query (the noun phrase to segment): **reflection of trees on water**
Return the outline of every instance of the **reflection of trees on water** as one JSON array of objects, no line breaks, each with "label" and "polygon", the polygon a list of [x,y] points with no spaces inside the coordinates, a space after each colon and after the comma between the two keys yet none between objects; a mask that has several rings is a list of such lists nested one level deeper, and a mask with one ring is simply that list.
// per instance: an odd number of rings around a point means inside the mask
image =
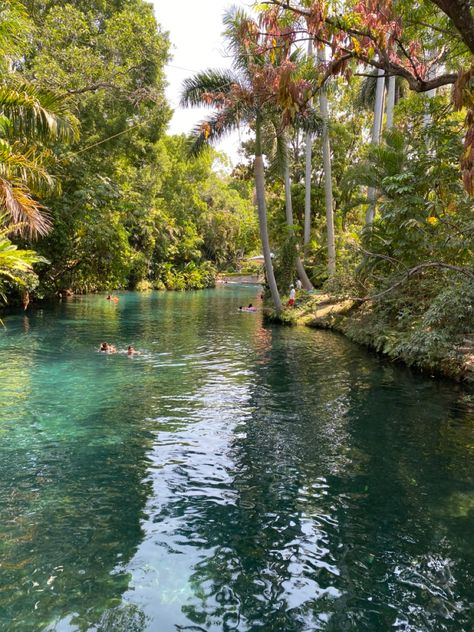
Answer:
[{"label": "reflection of trees on water", "polygon": [[[24,337],[15,330],[15,323],[11,322],[13,348],[6,366],[1,369],[2,391],[15,390],[22,397],[5,399],[10,405],[2,409],[0,416],[5,431],[0,452],[0,483],[2,490],[0,509],[0,533],[2,544],[0,627],[6,630],[39,630],[63,618],[77,630],[88,630],[103,617],[100,630],[118,630],[111,622],[129,621],[129,630],[143,630],[146,624],[144,614],[137,608],[120,607],[121,596],[128,586],[129,578],[124,566],[133,555],[142,537],[140,520],[149,490],[143,481],[148,463],[146,457],[150,436],[133,428],[133,420],[145,417],[145,402],[136,402],[131,417],[124,420],[122,401],[114,395],[105,393],[99,380],[75,372],[74,361],[94,355],[89,336],[81,343],[81,323],[66,322],[64,327],[58,327],[58,319],[66,316],[72,306],[59,305],[48,311],[38,310],[30,316]],[[77,303],[76,317],[85,317],[86,307]],[[58,381],[51,381],[48,369]],[[76,348],[76,355],[67,354]]]},{"label": "reflection of trees on water", "polygon": [[345,500],[339,505],[338,518],[345,547],[344,556],[346,566],[350,571],[350,588],[332,620],[335,631],[345,625],[371,630],[388,629],[395,625],[401,629],[434,630],[469,630],[472,622],[469,606],[473,599],[474,560],[468,534],[473,532],[474,514],[464,517],[463,521],[448,515],[447,502],[456,486],[473,496],[474,464],[467,448],[473,429],[465,411],[456,408],[456,396],[449,383],[430,383],[423,377],[376,360],[380,371],[369,376],[366,389],[352,389],[350,430],[354,446],[367,455],[367,467],[362,475],[345,479],[329,479],[333,491]]},{"label": "reflection of trees on water", "polygon": [[[194,542],[201,561],[195,564],[191,581],[196,597],[182,608],[193,625],[179,629],[250,629],[301,630],[324,623],[324,607],[316,614],[312,605],[317,600],[329,604],[339,595],[337,569],[331,543],[338,532],[323,476],[328,468],[337,471],[343,470],[347,459],[335,442],[335,426],[339,427],[339,436],[344,436],[344,399],[347,385],[317,384],[311,369],[295,371],[299,358],[292,360],[285,341],[273,340],[266,330],[256,332],[258,357],[249,359],[256,368],[246,382],[253,383],[244,410],[252,411],[251,416],[236,425],[234,439],[225,456],[227,478],[222,474],[220,484],[212,486],[213,494],[194,495],[185,491],[196,489],[205,472],[195,468],[182,468],[170,491],[170,500],[156,517],[156,521],[175,521],[176,540]],[[306,379],[311,385],[311,390],[301,386]],[[221,465],[221,459],[216,457],[216,465]],[[324,393],[331,390],[331,399]],[[325,406],[316,405],[323,399]]]},{"label": "reflection of trees on water", "polygon": [[[49,396],[41,374],[32,359],[18,357],[17,384],[11,377],[8,388],[26,389],[33,405],[28,423],[8,426],[8,443],[3,442],[0,474],[5,492],[0,509],[3,549],[1,621],[23,616],[22,632],[59,618],[83,630],[95,624],[99,631],[172,629],[193,630],[357,630],[410,629],[468,630],[465,604],[472,602],[473,554],[467,545],[473,529],[473,491],[472,428],[447,389],[366,355],[337,336],[307,331],[260,328],[253,315],[228,317],[234,307],[224,291],[206,304],[201,296],[172,294],[122,302],[113,313],[107,301],[76,303],[74,327],[57,330],[57,375],[71,400],[42,403],[40,395]],[[90,358],[90,339],[123,343],[136,340],[149,354],[132,360],[122,357],[94,357],[88,374],[74,375],[74,360],[64,349]],[[48,353],[48,336],[35,328],[35,315],[27,333],[36,353]],[[128,606],[121,599],[135,601],[144,585],[149,601]],[[68,415],[68,405],[82,413],[74,419]]]},{"label": "reflection of trees on water", "polygon": [[191,578],[194,595],[182,609],[191,623],[181,630],[228,629],[297,631],[311,629],[351,630],[410,629],[468,630],[466,604],[473,599],[470,580],[460,589],[457,578],[473,577],[472,559],[462,559],[469,532],[440,517],[439,504],[443,502],[443,479],[452,490],[456,461],[466,468],[466,484],[473,481],[472,462],[468,466],[466,448],[461,440],[442,441],[447,426],[452,426],[452,414],[445,415],[450,401],[449,391],[367,355],[355,352],[345,341],[324,334],[276,332],[273,341],[268,331],[256,333],[258,354],[253,372],[254,383],[246,406],[253,414],[235,427],[235,437],[226,456],[228,481],[222,476],[220,494],[194,496],[185,492],[197,486],[196,477],[204,474],[182,467],[170,500],[157,519],[174,520],[177,540],[194,542],[199,558]]},{"label": "reflection of trees on water", "polygon": [[[198,330],[203,327],[199,309],[203,304],[201,297],[189,297],[180,317],[182,299],[159,297],[166,305],[164,310],[153,295],[149,301],[139,298],[129,311],[126,299],[116,306],[98,297],[55,306],[50,310],[38,310],[30,316],[25,341],[19,340],[1,388],[8,387],[21,395],[9,411],[8,442],[2,445],[0,475],[5,493],[0,509],[0,530],[4,544],[2,552],[2,599],[0,619],[23,630],[36,629],[60,619],[84,631],[96,623],[100,630],[141,630],[147,626],[147,618],[137,605],[120,605],[122,596],[129,586],[128,564],[143,538],[142,525],[143,512],[151,492],[151,483],[146,479],[154,436],[150,414],[162,404],[154,402],[157,395],[178,390],[190,396],[206,382],[208,371],[199,357],[187,359],[188,367],[172,360],[183,355],[183,349],[195,349]],[[169,353],[163,361],[150,355],[131,360],[119,355],[106,357],[95,354],[96,342],[104,339],[124,344],[133,337],[145,350]],[[210,319],[211,308],[205,307]]]}]

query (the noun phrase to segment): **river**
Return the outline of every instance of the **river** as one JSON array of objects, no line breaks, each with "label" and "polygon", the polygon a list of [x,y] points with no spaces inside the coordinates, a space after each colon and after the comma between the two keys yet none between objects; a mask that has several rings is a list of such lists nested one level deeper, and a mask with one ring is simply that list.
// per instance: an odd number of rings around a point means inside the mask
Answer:
[{"label": "river", "polygon": [[[0,629],[4,631],[193,632],[237,630],[267,632],[347,631],[471,631],[474,626],[474,412],[461,402],[459,386],[393,365],[333,333],[262,325],[261,313],[238,313],[238,305],[258,302],[258,288],[228,284],[216,290],[182,293],[121,294],[116,305],[101,296],[86,296],[5,316],[0,338]],[[114,343],[120,352],[109,356],[96,351],[103,340]],[[132,343],[142,354],[131,358],[122,351]]]}]

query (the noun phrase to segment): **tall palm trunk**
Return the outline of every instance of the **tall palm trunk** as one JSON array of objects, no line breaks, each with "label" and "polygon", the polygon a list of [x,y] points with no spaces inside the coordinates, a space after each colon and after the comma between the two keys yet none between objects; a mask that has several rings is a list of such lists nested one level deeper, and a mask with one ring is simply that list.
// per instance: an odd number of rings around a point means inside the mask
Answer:
[{"label": "tall palm trunk", "polygon": [[393,127],[393,120],[395,100],[395,84],[396,80],[394,75],[389,77],[388,86],[386,108],[386,122],[385,126],[387,131]]},{"label": "tall palm trunk", "polygon": [[[328,261],[328,270],[329,276],[333,276],[336,271],[335,230],[334,232],[333,198],[332,189],[331,156],[330,151],[328,101],[324,85],[319,91],[320,109],[323,122],[322,137],[322,147],[325,197],[327,235]],[[320,62],[324,63],[326,58],[324,48],[318,50],[318,58]]]},{"label": "tall palm trunk", "polygon": [[[374,111],[374,119],[372,131],[372,139],[371,141],[373,145],[379,145],[382,127],[383,108],[385,85],[385,80],[383,76],[384,72],[382,69],[379,69],[377,74],[376,95]],[[375,205],[377,190],[373,187],[369,187],[368,194],[369,205],[366,214],[366,224],[372,224],[375,216]]]},{"label": "tall palm trunk", "polygon": [[[313,136],[311,132],[307,130],[305,138],[305,199],[304,222],[304,233],[303,242],[306,250],[310,240],[311,224],[311,184],[312,162],[312,150]],[[308,57],[312,58],[313,54],[312,40],[309,38],[308,45]]]},{"label": "tall palm trunk", "polygon": [[279,314],[282,310],[282,305],[274,273],[268,234],[265,195],[265,183],[264,168],[261,144],[261,122],[260,115],[256,116],[256,140],[254,170],[260,235],[265,265],[266,275],[276,312]]},{"label": "tall palm trunk", "polygon": [[[288,159],[285,155],[284,177],[285,195],[285,202],[286,218],[289,229],[289,234],[292,236],[294,232],[292,227],[294,222],[291,193],[291,181],[289,171]],[[296,268],[304,289],[309,290],[313,289],[313,286],[307,275],[302,262],[298,254],[297,253],[296,262]]]}]

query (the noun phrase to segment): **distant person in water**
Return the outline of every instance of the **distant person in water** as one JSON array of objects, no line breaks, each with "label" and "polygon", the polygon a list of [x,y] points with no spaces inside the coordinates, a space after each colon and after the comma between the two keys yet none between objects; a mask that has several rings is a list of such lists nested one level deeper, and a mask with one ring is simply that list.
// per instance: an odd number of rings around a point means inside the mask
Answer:
[{"label": "distant person in water", "polygon": [[135,349],[132,345],[128,346],[127,353],[129,355],[140,355],[140,352],[136,350]]},{"label": "distant person in water", "polygon": [[109,300],[114,302],[118,302],[119,300],[119,298],[115,296],[113,296],[109,294],[106,298],[106,300]]},{"label": "distant person in water", "polygon": [[99,349],[100,352],[111,353],[116,353],[116,349],[115,346],[111,345],[106,342],[102,342]]},{"label": "distant person in water", "polygon": [[293,284],[290,287],[290,293],[289,295],[288,306],[294,306],[295,302],[296,295],[296,291]]},{"label": "distant person in water", "polygon": [[257,308],[252,305],[254,304],[250,303],[247,307],[239,306],[239,311],[244,312],[256,312],[257,310]]}]

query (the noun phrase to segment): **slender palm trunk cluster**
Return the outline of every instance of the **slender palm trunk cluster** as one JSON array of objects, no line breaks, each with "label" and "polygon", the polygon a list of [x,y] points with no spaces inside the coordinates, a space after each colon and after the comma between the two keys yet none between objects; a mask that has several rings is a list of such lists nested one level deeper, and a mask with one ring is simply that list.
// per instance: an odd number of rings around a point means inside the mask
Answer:
[{"label": "slender palm trunk cluster", "polygon": [[[372,143],[374,146],[379,144],[382,130],[383,111],[385,87],[384,71],[380,68],[377,74],[375,106],[374,109],[374,119],[372,131]],[[369,225],[373,223],[375,212],[375,207],[377,192],[374,187],[369,187],[368,192],[368,197],[369,205],[366,214],[366,224]]]},{"label": "slender palm trunk cluster", "polygon": [[261,119],[260,114],[257,114],[256,125],[256,142],[254,168],[259,227],[265,266],[267,280],[277,315],[282,311],[282,305],[274,273],[268,234],[265,194],[265,184],[264,167],[261,144]]},{"label": "slender palm trunk cluster", "polygon": [[[333,276],[336,271],[336,259],[335,240],[332,187],[331,156],[329,133],[329,113],[327,95],[324,85],[319,92],[321,116],[323,121],[322,144],[324,179],[327,234],[328,266],[329,276]],[[319,61],[324,64],[325,62],[325,52],[323,47],[318,52]]]}]

